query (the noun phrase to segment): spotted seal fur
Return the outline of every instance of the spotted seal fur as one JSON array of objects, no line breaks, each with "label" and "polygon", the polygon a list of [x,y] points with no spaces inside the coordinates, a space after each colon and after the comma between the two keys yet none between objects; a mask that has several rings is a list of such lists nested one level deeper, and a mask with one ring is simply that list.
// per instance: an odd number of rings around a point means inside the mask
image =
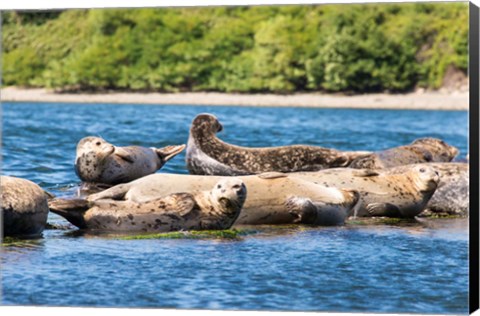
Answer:
[{"label": "spotted seal fur", "polygon": [[[247,185],[249,193],[240,215],[234,225],[281,224],[301,223],[316,225],[342,225],[347,215],[356,204],[359,198],[358,193],[352,190],[345,190],[334,188],[330,188],[307,181],[291,177],[286,174],[273,172],[258,175],[242,176],[238,177]],[[169,174],[162,173],[150,175],[126,184],[121,184],[96,194],[91,195],[87,198],[92,201],[103,199],[111,199],[131,201],[141,203],[182,190],[203,190],[211,186],[222,177],[216,176],[208,176]],[[311,200],[312,205],[303,202],[307,199]]]},{"label": "spotted seal fur", "polygon": [[314,172],[303,172],[288,174],[292,177],[295,177],[329,187],[345,188],[355,190],[359,192],[361,202],[350,215],[363,217],[378,216],[409,218],[417,216],[425,209],[428,202],[434,193],[439,182],[439,176],[435,169],[426,164],[425,165],[411,166],[407,168],[402,172],[390,173],[384,170],[338,168],[330,169]]},{"label": "spotted seal fur", "polygon": [[49,205],[52,212],[60,215],[79,228],[109,231],[162,232],[185,230],[215,230],[228,229],[237,218],[244,203],[247,193],[244,183],[239,178],[224,178],[217,182],[211,190],[189,193],[175,193],[144,203],[139,203],[128,201],[100,200],[93,202],[79,199],[73,200],[58,199],[50,201]]},{"label": "spotted seal fur", "polygon": [[411,169],[420,166],[427,166],[438,172],[440,179],[437,189],[427,204],[425,212],[423,212],[419,215],[424,216],[439,214],[443,214],[459,216],[469,216],[469,164],[460,162],[451,162],[449,163],[430,163],[410,165],[400,166],[386,170],[387,173],[400,174],[407,172]]},{"label": "spotted seal fur", "polygon": [[40,236],[45,227],[49,210],[47,202],[48,194],[36,184],[28,180],[15,177],[5,176],[0,176],[1,212],[0,216],[3,216],[3,232],[5,236],[14,236],[18,235],[27,236]]},{"label": "spotted seal fur", "polygon": [[327,168],[348,166],[353,159],[365,156],[371,152],[345,152],[316,146],[296,145],[276,147],[252,148],[236,146],[224,142],[217,137],[216,133],[221,131],[223,127],[215,116],[208,114],[200,114],[192,121],[186,152],[186,163],[190,174],[232,176],[258,174],[266,172],[280,172],[313,171]]},{"label": "spotted seal fur", "polygon": [[76,173],[82,181],[107,184],[115,184],[128,182],[153,173],[160,169],[166,162],[181,152],[185,147],[185,145],[168,146],[161,148],[149,148],[137,146],[117,147],[110,143],[99,137],[85,137],[79,141],[76,151],[75,169]]},{"label": "spotted seal fur", "polygon": [[459,152],[457,148],[448,144],[442,140],[434,138],[422,138],[416,140],[410,144],[376,152],[366,156],[356,158],[349,166],[350,168],[365,169],[381,169],[410,164],[429,162],[449,162],[456,157]]}]

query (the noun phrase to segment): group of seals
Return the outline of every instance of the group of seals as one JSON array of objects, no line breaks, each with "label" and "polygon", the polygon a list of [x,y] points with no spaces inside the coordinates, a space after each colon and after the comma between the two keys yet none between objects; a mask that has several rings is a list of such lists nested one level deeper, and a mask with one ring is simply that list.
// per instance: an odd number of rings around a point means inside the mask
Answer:
[{"label": "group of seals", "polygon": [[228,229],[237,218],[246,198],[246,188],[243,182],[236,178],[227,178],[218,181],[210,191],[201,191],[194,193],[175,193],[143,203],[127,201],[101,200],[92,202],[85,200],[52,200],[49,204],[51,211],[60,215],[79,228],[113,231],[162,232],[185,230],[201,230]]},{"label": "group of seals", "polygon": [[[193,175],[155,174],[165,163],[183,150],[186,145],[168,146],[160,149],[135,146],[117,147],[98,137],[87,137],[80,140],[77,146],[75,170],[80,179],[86,182],[115,187],[83,199],[54,199],[48,202],[50,209],[80,228],[120,231],[157,232],[198,229],[226,229],[233,225],[280,224],[300,223],[314,225],[342,225],[348,216],[366,216],[415,217],[427,208],[432,212],[444,211],[450,214],[468,215],[468,163],[449,163],[458,153],[458,149],[434,138],[419,139],[407,145],[376,152],[351,152],[306,145],[296,145],[266,148],[246,148],[225,143],[215,136],[223,127],[215,116],[201,113],[193,120],[188,141],[186,157],[187,167]],[[41,190],[32,194],[41,211],[45,209],[45,193]],[[36,233],[42,230],[37,228],[28,231]],[[238,178],[222,178],[222,176],[238,176]],[[21,204],[16,210],[24,209]],[[46,212],[41,219],[46,220]]]},{"label": "group of seals", "polygon": [[49,210],[47,201],[48,195],[36,184],[28,180],[7,176],[0,176],[1,196],[1,212],[0,216],[3,216],[3,224],[4,228],[3,232],[5,236],[14,236],[18,235],[29,236],[37,236],[42,233],[45,227]]},{"label": "group of seals", "polygon": [[187,167],[191,174],[232,176],[258,174],[266,172],[282,172],[313,171],[336,167],[346,167],[355,159],[371,153],[369,152],[344,152],[332,149],[315,146],[297,145],[262,148],[251,148],[232,145],[224,142],[217,137],[216,133],[222,131],[223,127],[215,116],[208,114],[201,114],[196,116],[192,122],[187,146],[186,159]]},{"label": "group of seals", "polygon": [[75,164],[75,170],[80,179],[86,182],[90,182],[106,184],[115,184],[128,182],[153,173],[160,169],[165,163],[185,149],[185,145],[181,145],[169,146],[161,148],[149,148],[138,146],[117,147],[112,144],[99,137],[85,137],[77,144]]},{"label": "group of seals", "polygon": [[[241,176],[237,177],[244,182],[249,191],[245,204],[235,225],[280,224],[302,223],[316,225],[335,225],[342,224],[359,200],[359,194],[354,190],[346,190],[333,188],[296,178],[280,173],[266,173],[261,175]],[[129,201],[140,203],[147,203],[160,197],[180,191],[200,191],[209,188],[223,177],[213,176],[183,175],[174,174],[153,174],[129,183],[116,186],[88,197],[90,201],[110,200]]]},{"label": "group of seals", "polygon": [[215,116],[208,114],[200,114],[195,117],[191,125],[186,154],[186,161],[187,167],[191,174],[204,175],[215,175],[232,176],[256,174],[267,172],[287,172],[316,171],[329,168],[344,167],[376,169],[385,168],[408,164],[427,162],[450,162],[458,153],[458,149],[439,139],[431,138],[418,139],[409,145],[397,147],[373,153],[365,151],[350,152],[314,146],[301,145],[261,148],[252,148],[236,146],[222,141],[215,135],[224,128]]},{"label": "group of seals", "polygon": [[[236,224],[282,224],[299,222],[309,224],[342,224],[346,216],[370,216],[415,217],[424,210],[439,181],[439,176],[435,170],[427,166],[413,166],[401,173],[390,174],[382,171],[363,170],[344,168],[327,169],[315,172],[303,172],[283,174],[279,173],[270,173],[238,177],[249,187],[249,193],[243,209]],[[215,176],[177,175],[173,174],[154,174],[126,184],[119,185],[88,197],[92,200],[111,199],[133,201],[142,203],[182,189],[193,190],[204,190],[222,177]],[[306,200],[317,206],[316,220],[312,220],[312,216],[305,216],[300,220],[301,212],[293,212],[294,207],[298,210],[298,205],[303,205],[307,209],[312,209],[312,205],[305,205]],[[325,210],[334,208],[334,204],[336,219]]]}]

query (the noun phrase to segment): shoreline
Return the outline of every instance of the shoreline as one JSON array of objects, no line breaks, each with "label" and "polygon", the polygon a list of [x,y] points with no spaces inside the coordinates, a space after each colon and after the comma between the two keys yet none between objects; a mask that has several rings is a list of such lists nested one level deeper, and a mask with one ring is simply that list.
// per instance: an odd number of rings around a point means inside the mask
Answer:
[{"label": "shoreline", "polygon": [[87,93],[58,93],[45,89],[27,89],[12,87],[0,88],[0,101],[5,102],[47,102],[70,103],[101,103],[124,104],[171,105],[247,106],[268,107],[287,107],[365,109],[418,110],[469,110],[469,91],[441,91],[427,92],[421,91],[403,94],[392,94],[380,93],[351,95],[353,96],[315,93],[302,93],[286,95],[266,94],[244,94],[209,92],[165,93],[147,92],[149,93],[125,92]]}]

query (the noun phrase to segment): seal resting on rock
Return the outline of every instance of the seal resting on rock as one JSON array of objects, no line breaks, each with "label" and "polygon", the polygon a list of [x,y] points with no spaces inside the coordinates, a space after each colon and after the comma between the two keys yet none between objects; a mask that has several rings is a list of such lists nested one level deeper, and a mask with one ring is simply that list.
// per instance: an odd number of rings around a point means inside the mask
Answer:
[{"label": "seal resting on rock", "polygon": [[386,170],[387,173],[400,174],[407,172],[412,168],[422,166],[431,168],[438,172],[440,179],[437,189],[427,204],[425,212],[419,215],[426,216],[436,214],[443,214],[459,216],[469,216],[469,164],[460,162],[456,163],[450,163],[430,163],[410,165],[400,166]]},{"label": "seal resting on rock", "polygon": [[220,230],[230,228],[239,215],[247,194],[246,188],[243,182],[237,178],[224,178],[216,183],[211,191],[203,191],[192,193],[175,193],[143,203],[139,203],[128,201],[100,200],[92,203],[82,199],[70,200],[61,199],[49,201],[51,211],[65,218],[71,223],[79,228],[109,231],[164,232],[184,230]]},{"label": "seal resting on rock", "polygon": [[[342,225],[347,215],[359,200],[358,192],[351,190],[345,190],[334,188],[330,188],[307,181],[291,177],[286,174],[273,172],[258,175],[244,176],[239,177],[246,185],[249,193],[240,215],[234,225],[281,224],[301,223],[316,225]],[[92,201],[97,201],[103,199],[111,199],[132,201],[142,203],[176,192],[204,190],[210,187],[222,177],[216,176],[208,176],[169,174],[153,174],[126,184],[121,184],[96,194],[91,195],[87,198]]]},{"label": "seal resting on rock", "polygon": [[356,158],[349,166],[350,168],[365,169],[381,169],[410,164],[429,162],[450,162],[458,153],[458,149],[439,139],[433,138],[422,138],[416,140],[409,145],[401,146],[381,151],[376,152],[366,156]]},{"label": "seal resting on rock", "polygon": [[48,194],[36,184],[28,180],[7,176],[0,176],[1,194],[1,209],[3,217],[3,232],[5,236],[11,236],[20,235],[33,237],[41,234],[45,227],[49,210],[47,200]]},{"label": "seal resting on rock", "polygon": [[435,191],[439,182],[439,176],[435,169],[426,164],[424,165],[418,165],[405,168],[403,172],[391,173],[381,170],[339,168],[324,170],[316,172],[303,172],[290,174],[291,177],[295,177],[330,187],[345,188],[355,190],[359,192],[361,201],[350,215],[363,217],[378,216],[408,218],[414,217],[421,213],[426,207],[428,202]]},{"label": "seal resting on rock", "polygon": [[312,171],[335,167],[346,167],[355,159],[366,155],[371,152],[344,152],[332,149],[315,146],[299,145],[259,148],[251,148],[232,145],[224,142],[217,137],[216,133],[222,131],[222,126],[215,116],[208,114],[199,114],[192,122],[187,146],[186,159],[187,167],[191,174],[204,175],[220,175],[224,176],[260,174],[266,172],[281,172]]},{"label": "seal resting on rock", "polygon": [[185,147],[185,145],[166,146],[162,148],[149,148],[137,146],[118,147],[111,144],[99,137],[85,137],[79,141],[76,151],[75,169],[76,173],[82,181],[107,184],[115,184],[128,182],[153,173],[160,169],[166,162],[181,152]]},{"label": "seal resting on rock", "polygon": [[330,187],[340,187],[353,189],[358,191],[361,198],[361,202],[352,215],[357,216],[374,216],[403,217],[410,218],[418,215],[424,210],[429,200],[434,193],[439,182],[439,175],[434,169],[427,166],[418,166],[407,169],[404,173],[394,173],[390,174],[383,171],[366,169],[354,170],[346,168],[339,168],[312,172],[292,173],[291,177],[297,177]]}]

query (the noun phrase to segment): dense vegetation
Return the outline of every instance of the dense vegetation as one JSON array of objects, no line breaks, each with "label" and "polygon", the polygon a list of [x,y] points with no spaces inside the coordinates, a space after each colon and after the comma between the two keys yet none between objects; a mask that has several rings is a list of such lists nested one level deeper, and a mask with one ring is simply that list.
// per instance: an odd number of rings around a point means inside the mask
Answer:
[{"label": "dense vegetation", "polygon": [[468,61],[468,3],[402,3],[398,4],[324,5],[135,9],[113,9],[73,10],[50,12],[7,12],[2,15],[3,59],[3,84],[8,85],[90,90],[117,89],[145,91],[205,91],[286,93],[296,91],[362,92],[381,91],[406,91],[417,87],[440,88],[448,66],[466,73]]}]

